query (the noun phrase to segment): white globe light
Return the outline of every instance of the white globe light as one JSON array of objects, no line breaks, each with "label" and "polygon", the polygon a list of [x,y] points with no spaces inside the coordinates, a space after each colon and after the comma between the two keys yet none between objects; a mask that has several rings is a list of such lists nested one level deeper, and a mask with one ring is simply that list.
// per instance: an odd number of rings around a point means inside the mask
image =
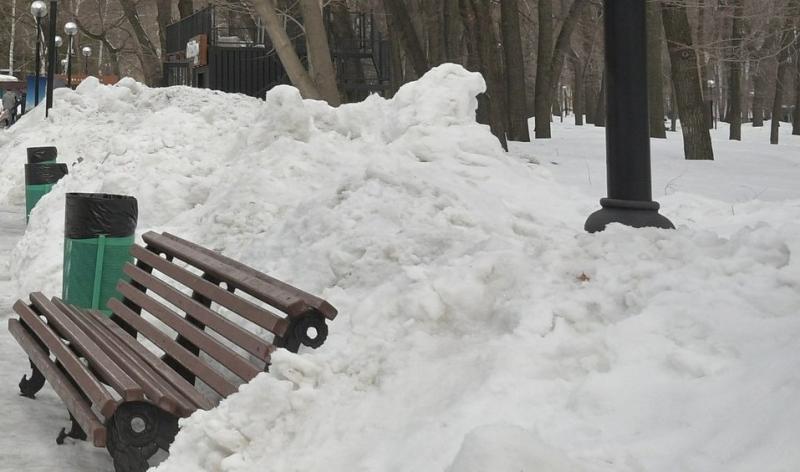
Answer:
[{"label": "white globe light", "polygon": [[75,22],[67,22],[65,25],[64,30],[66,34],[70,36],[74,36],[78,32],[78,28]]},{"label": "white globe light", "polygon": [[47,15],[47,6],[44,1],[39,0],[35,0],[31,5],[31,14],[37,18],[41,18]]},{"label": "white globe light", "polygon": [[61,36],[57,35],[56,35],[54,39],[56,47],[61,47],[63,43],[63,40]]},{"label": "white globe light", "polygon": [[91,56],[92,52],[92,51],[91,47],[87,46],[86,46],[82,48],[82,54],[86,57],[87,57]]}]

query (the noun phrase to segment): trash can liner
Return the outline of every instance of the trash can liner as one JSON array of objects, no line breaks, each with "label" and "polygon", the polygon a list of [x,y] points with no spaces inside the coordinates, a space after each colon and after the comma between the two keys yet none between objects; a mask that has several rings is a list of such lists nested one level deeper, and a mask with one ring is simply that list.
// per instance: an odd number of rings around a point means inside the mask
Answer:
[{"label": "trash can liner", "polygon": [[68,166],[65,164],[44,163],[40,164],[25,164],[25,181],[26,185],[36,185],[53,184],[57,182],[62,178],[68,174]]},{"label": "trash can liner", "polygon": [[102,194],[68,193],[66,197],[65,226],[65,239],[87,239],[102,236],[113,238],[120,238],[134,235],[137,226],[138,212],[137,200],[130,196]]},{"label": "trash can liner", "polygon": [[41,147],[31,147],[27,148],[27,156],[29,164],[35,164],[49,162],[55,162],[57,158],[58,152],[56,146],[43,146]]}]

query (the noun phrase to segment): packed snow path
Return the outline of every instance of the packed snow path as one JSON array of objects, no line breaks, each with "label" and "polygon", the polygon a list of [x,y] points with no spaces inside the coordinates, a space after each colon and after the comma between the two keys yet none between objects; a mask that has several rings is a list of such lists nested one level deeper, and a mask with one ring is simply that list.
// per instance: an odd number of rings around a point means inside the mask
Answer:
[{"label": "packed snow path", "polygon": [[25,227],[24,207],[0,207],[0,317],[3,321],[0,327],[0,414],[3,426],[0,432],[0,471],[50,472],[63,469],[64,464],[70,464],[70,470],[79,470],[83,472],[107,472],[111,466],[106,451],[67,439],[67,444],[59,448],[54,441],[61,428],[69,425],[67,412],[62,402],[47,384],[34,401],[19,396],[18,384],[22,376],[30,373],[25,355],[6,328],[6,321],[11,314],[11,308],[16,292],[9,269],[10,252],[24,233]]}]

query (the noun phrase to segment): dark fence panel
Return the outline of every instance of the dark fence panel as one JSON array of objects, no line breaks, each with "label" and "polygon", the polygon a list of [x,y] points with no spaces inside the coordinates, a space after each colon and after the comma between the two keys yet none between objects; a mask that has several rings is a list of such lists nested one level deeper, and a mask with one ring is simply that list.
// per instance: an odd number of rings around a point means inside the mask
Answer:
[{"label": "dark fence panel", "polygon": [[176,53],[185,50],[187,42],[192,38],[201,34],[205,34],[209,36],[209,41],[213,41],[212,34],[214,27],[214,7],[208,7],[193,14],[177,22],[167,26],[167,53]]},{"label": "dark fence panel", "polygon": [[180,63],[164,63],[163,73],[164,77],[163,83],[167,86],[174,86],[181,85],[190,86],[192,85],[191,81],[190,64],[187,62],[182,62]]},{"label": "dark fence panel", "polygon": [[231,93],[240,93],[259,98],[263,98],[267,90],[276,85],[289,83],[285,71],[276,55],[263,48],[236,48],[209,46],[208,56],[209,82],[209,88]]}]

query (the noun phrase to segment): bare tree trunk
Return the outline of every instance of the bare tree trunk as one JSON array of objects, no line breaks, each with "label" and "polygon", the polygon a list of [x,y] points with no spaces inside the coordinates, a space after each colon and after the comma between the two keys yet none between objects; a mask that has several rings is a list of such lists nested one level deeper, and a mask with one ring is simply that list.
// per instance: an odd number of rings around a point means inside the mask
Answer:
[{"label": "bare tree trunk", "polygon": [[650,138],[666,138],[666,130],[664,124],[664,100],[663,67],[662,54],[664,46],[663,41],[663,26],[660,7],[657,3],[649,2],[646,7],[647,13],[647,46],[648,56],[647,67]]},{"label": "bare tree trunk", "polygon": [[503,48],[505,55],[506,72],[505,76],[508,101],[508,120],[509,126],[508,133],[510,140],[529,142],[530,138],[528,125],[526,88],[525,77],[525,64],[523,56],[519,20],[519,6],[517,0],[502,0],[501,5]]},{"label": "bare tree trunk", "polygon": [[276,12],[275,0],[256,0],[253,5],[264,21],[267,32],[279,58],[293,85],[297,87],[303,97],[307,99],[322,99],[322,95],[310,75],[301,62],[287,34],[281,21]]},{"label": "bare tree trunk", "polygon": [[584,123],[584,89],[585,89],[583,72],[584,68],[578,59],[573,60],[574,72],[574,83],[573,110],[575,117],[575,122],[576,126],[582,126]]},{"label": "bare tree trunk", "polygon": [[308,46],[308,54],[312,77],[323,99],[331,106],[339,106],[341,102],[336,80],[336,74],[331,57],[327,34],[323,20],[321,7],[318,0],[300,0],[300,7],[306,34],[306,39]]},{"label": "bare tree trunk", "polygon": [[447,61],[444,33],[444,16],[446,4],[440,0],[424,0],[422,5],[423,21],[427,46],[427,56],[431,65],[439,65]]},{"label": "bare tree trunk", "polygon": [[172,21],[172,4],[171,0],[156,0],[157,16],[158,29],[159,29],[160,46],[162,54],[166,53],[166,33],[167,27]]},{"label": "bare tree trunk", "polygon": [[161,62],[160,57],[156,49],[141,22],[137,8],[137,4],[132,0],[119,0],[119,3],[128,22],[132,27],[134,35],[139,45],[140,53],[139,55],[146,83],[151,86],[160,84],[163,79],[161,68]]},{"label": "bare tree trunk", "polygon": [[742,69],[740,58],[736,56],[741,50],[744,23],[744,9],[743,0],[733,0],[733,14],[731,34],[731,48],[734,55],[730,64],[729,94],[730,116],[730,128],[729,139],[741,141],[742,111],[741,112],[742,90]]},{"label": "bare tree trunk", "polygon": [[[352,48],[357,46],[357,42],[352,25],[350,13],[344,0],[338,0],[330,3],[329,8],[330,8],[332,20],[331,25],[334,42],[339,49]],[[347,94],[346,101],[353,102],[364,99],[368,93],[364,91],[347,91],[345,81],[352,80],[358,83],[365,83],[365,74],[362,62],[359,56],[354,57],[346,55],[339,58],[339,65],[342,69],[338,75],[341,92]]]},{"label": "bare tree trunk", "polygon": [[493,133],[499,140],[503,148],[507,150],[506,123],[505,85],[502,79],[498,61],[498,39],[493,25],[489,3],[484,0],[461,0],[462,13],[464,17],[464,23],[468,34],[471,56],[478,61],[479,67],[486,81],[487,90],[484,96],[484,103],[487,109],[489,125]]},{"label": "bare tree trunk", "polygon": [[552,92],[550,70],[552,63],[554,46],[553,29],[553,9],[552,0],[538,0],[539,32],[535,89],[535,138],[551,138],[551,128],[550,124],[552,107],[551,98]]},{"label": "bare tree trunk", "polygon": [[402,0],[384,0],[384,8],[388,16],[387,21],[392,22],[393,29],[411,62],[417,76],[420,77],[428,71],[429,67],[428,61],[408,12],[408,8],[404,4]]},{"label": "bare tree trunk", "polygon": [[685,158],[691,160],[713,160],[713,150],[703,106],[702,88],[700,82],[699,66],[697,56],[692,46],[692,37],[685,4],[665,1],[662,5],[663,24],[670,54],[672,75],[676,93],[675,94],[683,132]]},{"label": "bare tree trunk", "polygon": [[463,59],[463,49],[464,41],[463,39],[464,27],[460,12],[459,0],[443,0],[444,4],[444,32],[446,55],[447,62],[460,63]]},{"label": "bare tree trunk", "polygon": [[595,105],[594,125],[597,127],[605,127],[606,123],[606,87],[605,83],[606,79],[605,74],[605,70],[603,70],[600,86],[597,97],[596,106]]},{"label": "bare tree trunk", "polygon": [[9,54],[9,73],[13,75],[14,71],[15,49],[16,23],[17,23],[16,12],[16,0],[11,0],[11,24],[10,31]]},{"label": "bare tree trunk", "polygon": [[765,95],[767,86],[764,68],[764,65],[759,61],[754,74],[754,92],[752,108],[753,117],[752,126],[755,127],[763,127],[764,115],[764,103],[766,99]]},{"label": "bare tree trunk", "polygon": [[181,19],[187,17],[193,14],[194,11],[193,0],[178,0],[178,8]]},{"label": "bare tree trunk", "polygon": [[782,109],[784,94],[785,82],[791,69],[791,65],[789,61],[789,49],[793,38],[793,34],[791,30],[791,20],[787,18],[783,29],[784,33],[781,42],[781,49],[778,56],[778,69],[775,81],[775,92],[772,109],[772,113],[770,143],[775,145],[779,144],[779,132],[780,122],[782,115]]},{"label": "bare tree trunk", "polygon": [[800,48],[799,48],[796,55],[795,62],[796,66],[795,85],[795,106],[793,118],[793,135],[800,135]]},{"label": "bare tree trunk", "polygon": [[403,58],[402,57],[401,45],[393,24],[391,21],[387,21],[387,35],[392,46],[390,49],[390,58],[391,62],[390,75],[390,83],[392,95],[394,95],[404,83]]},{"label": "bare tree trunk", "polygon": [[549,79],[554,87],[552,97],[559,97],[558,83],[561,79],[561,75],[565,58],[570,49],[570,44],[572,36],[584,11],[590,4],[588,0],[574,0],[564,19],[555,44],[550,71],[550,75]]}]

